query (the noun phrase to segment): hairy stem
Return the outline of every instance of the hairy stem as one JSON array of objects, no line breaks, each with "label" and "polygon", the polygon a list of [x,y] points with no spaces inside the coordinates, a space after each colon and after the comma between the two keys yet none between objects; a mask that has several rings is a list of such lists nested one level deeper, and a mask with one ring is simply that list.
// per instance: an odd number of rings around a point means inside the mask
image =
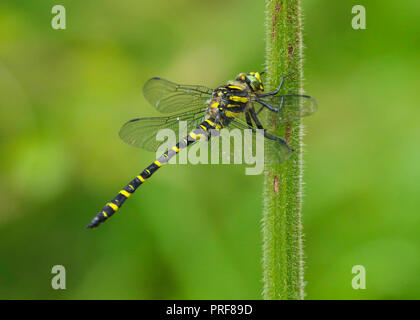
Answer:
[{"label": "hairy stem", "polygon": [[[288,161],[281,164],[266,164],[265,169],[264,195],[263,236],[263,278],[264,284],[263,295],[264,299],[304,299],[303,268],[303,240],[301,216],[302,206],[302,146],[303,126],[299,120],[285,125],[276,125],[277,114],[267,112],[268,121],[277,134],[284,137],[292,147],[296,149],[293,155]],[[280,78],[290,72],[294,72],[293,76],[285,79],[282,93],[293,91],[297,93],[302,93],[302,30],[300,0],[266,0],[266,41],[267,45],[266,50],[267,89],[271,90],[279,86]],[[269,158],[265,163],[272,163]]]}]

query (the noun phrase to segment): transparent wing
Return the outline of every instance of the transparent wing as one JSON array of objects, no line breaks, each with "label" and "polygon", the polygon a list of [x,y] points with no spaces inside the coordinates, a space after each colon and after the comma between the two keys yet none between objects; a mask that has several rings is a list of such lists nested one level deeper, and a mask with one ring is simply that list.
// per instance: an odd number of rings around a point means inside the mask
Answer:
[{"label": "transparent wing", "polygon": [[181,133],[187,135],[190,131],[198,126],[205,119],[206,109],[201,110],[194,110],[173,115],[166,117],[155,117],[139,118],[131,120],[124,124],[120,130],[119,135],[122,140],[128,144],[151,151],[156,151],[163,141],[157,141],[156,136],[160,129],[170,129],[174,131],[178,142],[180,138],[180,127],[181,121],[186,121],[186,131]]},{"label": "transparent wing", "polygon": [[143,88],[143,93],[148,102],[158,110],[163,113],[170,113],[190,108],[200,108],[207,104],[208,100],[211,98],[213,90],[204,86],[194,85],[180,85],[161,78],[152,78],[147,81]]},{"label": "transparent wing", "polygon": [[[259,143],[255,136],[260,133],[255,132],[255,128],[252,128],[253,132],[252,143],[248,143],[248,149],[244,152],[251,152],[255,157],[258,150],[264,150],[264,155],[270,155],[264,158],[265,163],[280,163],[285,161],[289,159],[293,152],[293,148],[288,145],[285,140],[271,133],[266,132],[264,139],[260,139],[264,144],[263,148],[258,148],[256,144]],[[237,118],[232,122],[230,123],[229,127],[236,128],[243,130],[250,129],[249,125],[243,119]]]},{"label": "transparent wing", "polygon": [[282,106],[280,111],[277,123],[285,123],[291,121],[293,121],[312,114],[317,110],[317,104],[315,99],[310,96],[306,95],[287,94],[283,95],[270,96],[262,98],[256,98],[256,101],[261,100],[269,104],[273,107],[278,108]]}]

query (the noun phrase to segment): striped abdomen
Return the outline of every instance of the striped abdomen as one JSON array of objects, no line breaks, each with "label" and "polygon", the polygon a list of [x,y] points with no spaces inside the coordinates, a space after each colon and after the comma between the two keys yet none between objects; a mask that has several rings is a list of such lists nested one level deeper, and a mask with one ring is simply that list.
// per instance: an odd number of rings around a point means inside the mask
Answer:
[{"label": "striped abdomen", "polygon": [[174,146],[166,152],[150,165],[131,181],[108,203],[101,210],[92,220],[88,225],[87,228],[92,228],[96,227],[114,214],[123,204],[136,190],[141,185],[156,172],[159,168],[165,164],[182,149],[199,140],[203,135],[209,138],[209,131],[219,128],[214,122],[214,119],[210,119],[204,121],[196,128],[185,137],[178,142],[176,146]]}]

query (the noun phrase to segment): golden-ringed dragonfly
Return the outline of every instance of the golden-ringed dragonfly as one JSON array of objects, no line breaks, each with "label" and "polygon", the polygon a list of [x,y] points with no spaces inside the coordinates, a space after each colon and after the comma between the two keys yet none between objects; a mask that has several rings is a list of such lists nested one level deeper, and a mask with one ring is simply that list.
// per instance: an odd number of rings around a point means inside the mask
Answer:
[{"label": "golden-ringed dragonfly", "polygon": [[160,168],[164,165],[182,149],[186,148],[201,138],[211,138],[211,132],[217,132],[226,127],[252,130],[263,129],[265,141],[277,144],[279,152],[279,162],[287,160],[294,151],[284,139],[269,132],[257,116],[264,108],[279,115],[276,119],[277,124],[286,123],[314,113],[317,107],[315,99],[307,95],[293,94],[279,94],[284,81],[291,73],[281,78],[279,87],[274,91],[265,93],[261,76],[263,72],[239,73],[235,81],[230,81],[225,85],[212,89],[198,85],[180,85],[161,78],[152,78],[144,84],[143,92],[146,100],[160,112],[171,115],[163,117],[148,117],[133,119],[124,124],[119,133],[121,139],[130,145],[152,151],[156,151],[160,144],[155,138],[159,130],[169,128],[178,134],[180,121],[186,121],[189,134],[184,137],[177,137],[178,143],[170,148],[132,180],[108,203],[101,210],[86,227],[93,228],[98,226],[112,216],[135,191]]}]

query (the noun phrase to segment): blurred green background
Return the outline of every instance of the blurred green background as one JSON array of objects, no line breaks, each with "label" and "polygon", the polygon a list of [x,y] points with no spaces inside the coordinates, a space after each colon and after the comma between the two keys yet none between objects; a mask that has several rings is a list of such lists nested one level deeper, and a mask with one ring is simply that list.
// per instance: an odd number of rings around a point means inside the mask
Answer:
[{"label": "blurred green background", "polygon": [[[18,1],[2,0],[0,4],[0,153],[0,298],[47,299],[260,299],[262,290],[261,259],[262,176],[245,176],[245,166],[225,165],[182,165],[166,167],[141,189],[112,220],[95,230],[85,230],[86,224],[128,181],[154,159],[154,154],[123,144],[118,137],[119,127],[133,117],[158,114],[142,97],[141,86],[151,76],[160,76],[182,83],[197,83],[216,88],[240,72],[263,69],[265,54],[264,1],[235,0],[111,1]],[[305,17],[305,90],[318,99],[319,112],[304,121],[306,126],[304,228],[305,236],[307,299],[420,299],[420,201],[418,77],[419,67],[419,2],[414,0],[396,1],[321,1],[302,1]],[[359,31],[351,29],[351,7],[357,4],[366,5],[368,29]],[[67,273],[67,290],[51,289],[51,267],[58,264],[65,265]],[[52,5],[63,4],[67,11],[67,30],[51,29]],[[353,265],[364,265],[367,272],[367,290],[352,290]]]}]

